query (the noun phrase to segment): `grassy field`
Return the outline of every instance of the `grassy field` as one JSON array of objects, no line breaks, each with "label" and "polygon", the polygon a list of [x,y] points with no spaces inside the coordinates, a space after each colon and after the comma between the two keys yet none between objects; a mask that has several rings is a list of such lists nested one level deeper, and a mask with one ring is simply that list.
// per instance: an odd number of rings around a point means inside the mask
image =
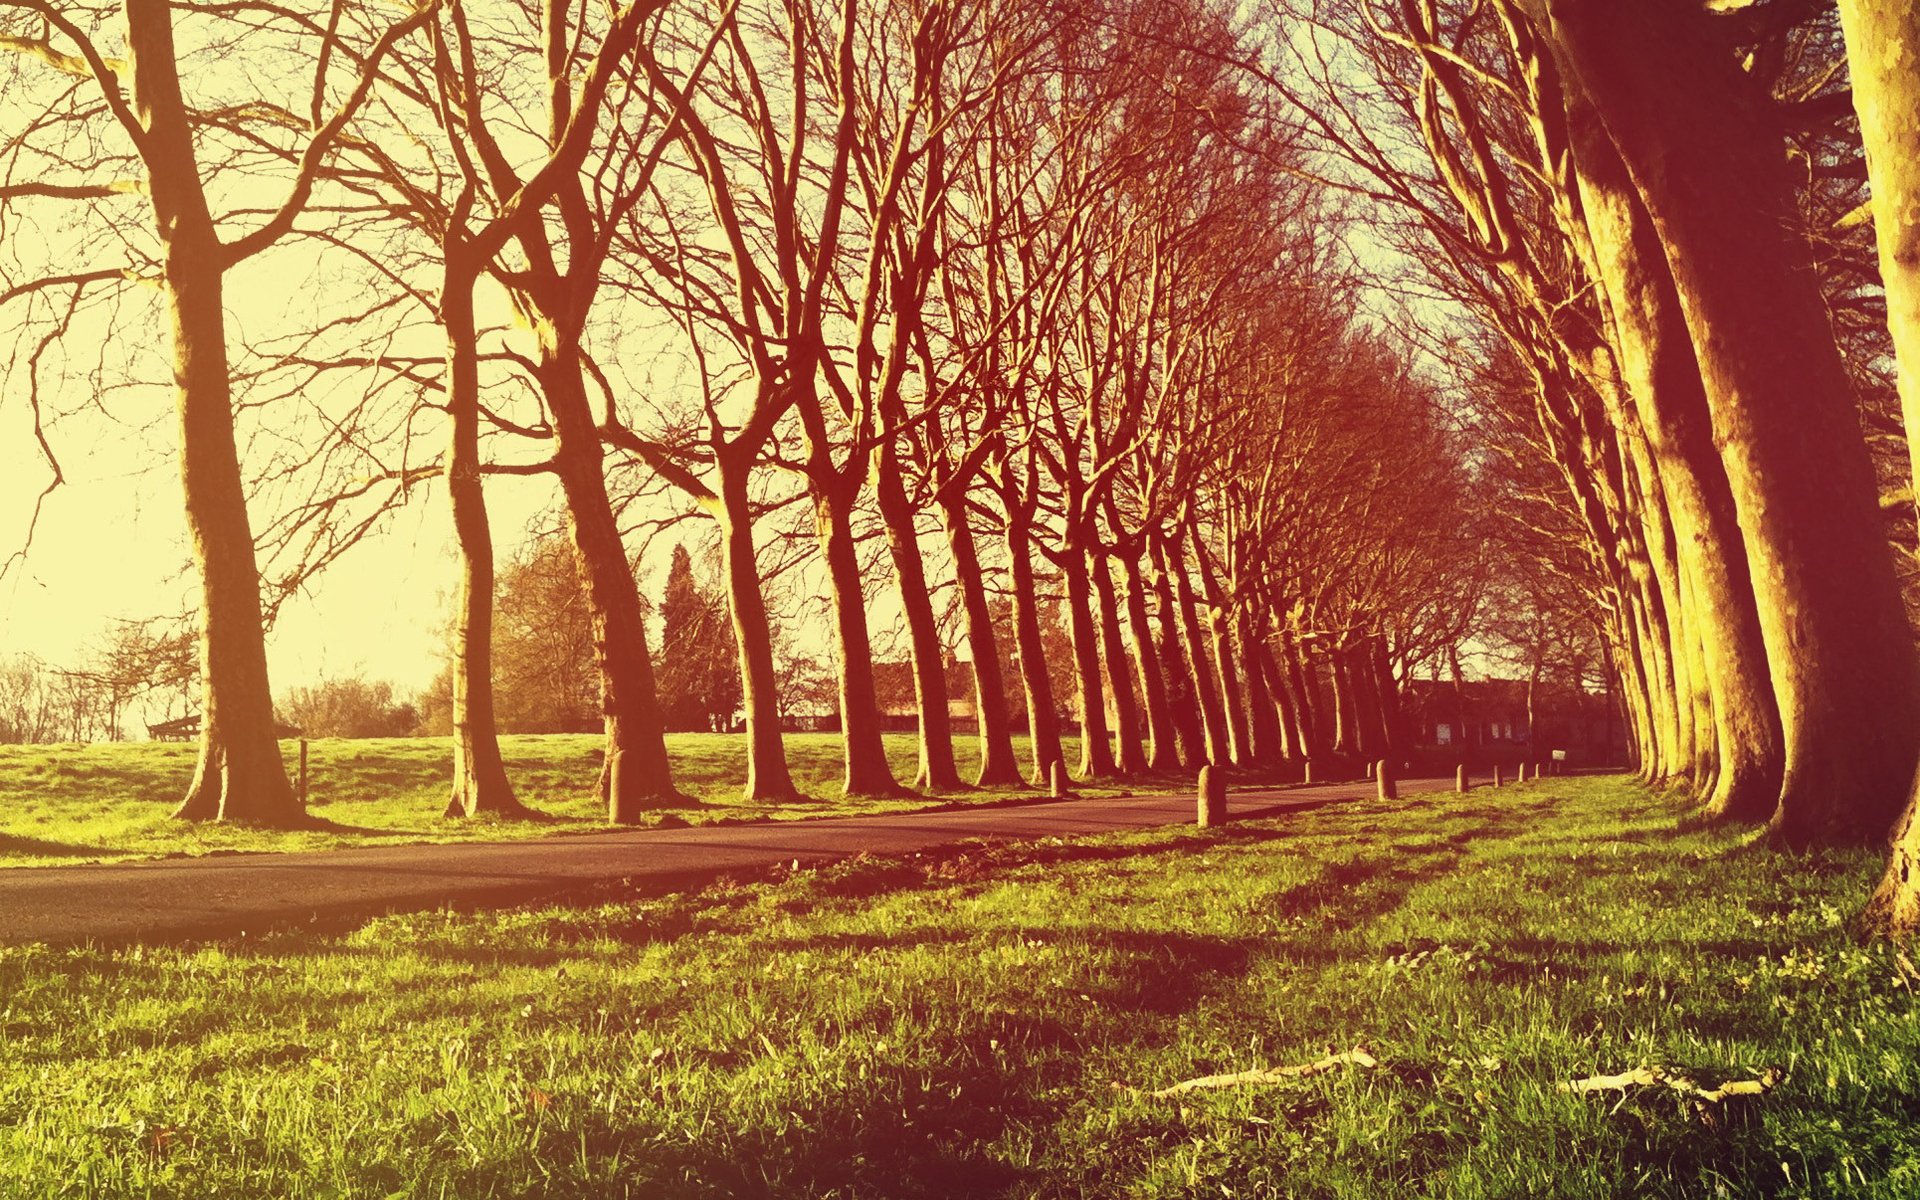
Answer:
[{"label": "grassy field", "polygon": [[[1789,857],[1689,823],[1678,809],[1620,780],[1574,779],[1386,804],[1338,805],[1268,821],[860,862],[655,899],[615,894],[576,908],[387,917],[346,935],[287,934],[220,945],[123,951],[0,949],[0,1195],[209,1197],[1104,1196],[1356,1197],[1909,1196],[1920,1194],[1920,971],[1891,947],[1859,943],[1846,928],[1878,866],[1871,854]],[[1663,1086],[1573,1095],[1559,1083],[1648,1065],[1688,1074],[1703,1087],[1775,1074],[1771,1092],[1707,1103]],[[1354,1047],[1378,1064],[1164,1098],[1150,1093],[1194,1076],[1311,1062]]]},{"label": "grassy field", "polygon": [[[152,743],[0,747],[0,867],[105,861],[222,851],[298,850],[350,845],[504,839],[607,828],[602,803],[595,797],[603,740],[597,735],[521,735],[502,737],[503,752],[519,798],[547,817],[539,822],[443,819],[451,778],[450,741],[443,738],[312,741],[309,756],[310,811],[324,823],[318,828],[285,833],[169,820],[191,777],[196,751],[193,745]],[[840,795],[841,752],[838,733],[787,735],[790,770],[807,800],[776,806],[742,804],[740,794],[746,772],[743,736],[681,733],[668,737],[678,785],[691,802],[655,815],[693,822],[802,817],[905,810],[937,803],[992,803],[1034,793],[1028,789],[971,790],[947,795],[849,799]],[[917,743],[913,734],[888,734],[887,743],[897,778],[910,783],[916,771]],[[978,770],[972,739],[956,739],[963,778]],[[285,742],[290,771],[297,767],[298,743]],[[1076,761],[1078,740],[1068,738],[1068,760]]]}]

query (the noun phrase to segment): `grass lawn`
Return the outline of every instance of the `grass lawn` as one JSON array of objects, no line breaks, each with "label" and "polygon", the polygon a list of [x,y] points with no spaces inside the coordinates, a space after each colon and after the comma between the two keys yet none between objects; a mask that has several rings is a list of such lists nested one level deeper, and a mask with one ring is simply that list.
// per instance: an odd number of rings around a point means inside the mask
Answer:
[{"label": "grass lawn", "polygon": [[[385,917],[347,934],[290,933],[194,948],[0,951],[0,1195],[201,1197],[1146,1196],[1886,1196],[1920,1195],[1920,971],[1891,947],[1859,943],[1846,927],[1880,865],[1870,853],[1789,857],[1689,823],[1680,810],[1618,779],[1560,779],[1470,794],[1328,807],[1266,821],[858,862],[659,899],[614,893],[579,907]],[[1704,1086],[1781,1072],[1768,1093],[1705,1105],[1663,1086],[1579,1096],[1557,1083],[1649,1065],[1686,1072]],[[1194,1076],[1308,1062],[1359,1046],[1378,1064],[1161,1099],[1149,1092]]]},{"label": "grass lawn", "polygon": [[[508,839],[607,828],[604,805],[595,796],[604,742],[600,735],[513,735],[500,741],[519,798],[548,817],[541,822],[443,819],[451,780],[450,738],[322,740],[309,743],[309,810],[326,823],[320,828],[289,833],[171,821],[169,815],[190,782],[196,754],[194,745],[150,743],[0,747],[0,867],[81,863],[220,851],[303,850],[347,845]],[[743,735],[674,734],[668,740],[678,784],[691,803],[661,812],[689,822],[802,817],[906,810],[938,803],[992,803],[1034,793],[1032,789],[971,790],[947,795],[849,799],[840,795],[841,743],[837,733],[787,734],[789,767],[806,801],[776,806],[744,804],[739,797],[747,771]],[[887,734],[886,741],[896,776],[909,783],[917,771],[917,740],[913,734]],[[978,771],[974,739],[957,738],[955,747],[963,779]],[[298,743],[282,742],[290,772],[297,771]],[[1077,760],[1078,739],[1067,739],[1069,763]],[[1082,787],[1089,796],[1124,790]],[[1016,739],[1016,751],[1027,751],[1024,737]]]}]

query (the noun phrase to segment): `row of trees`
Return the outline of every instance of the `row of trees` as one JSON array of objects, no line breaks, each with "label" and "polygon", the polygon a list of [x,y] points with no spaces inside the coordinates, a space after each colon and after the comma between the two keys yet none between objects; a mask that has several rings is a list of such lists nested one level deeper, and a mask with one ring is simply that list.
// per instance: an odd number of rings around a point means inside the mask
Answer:
[{"label": "row of trees", "polygon": [[1266,78],[1295,95],[1351,182],[1402,213],[1401,246],[1421,256],[1438,288],[1475,318],[1466,364],[1507,508],[1545,571],[1579,581],[1619,677],[1647,778],[1691,786],[1711,814],[1764,822],[1789,845],[1883,839],[1900,819],[1899,845],[1875,911],[1896,928],[1916,922],[1911,791],[1920,743],[1920,666],[1901,581],[1914,535],[1907,454],[1917,451],[1915,260],[1920,21],[1910,6],[1843,0],[1837,8],[1772,0],[1722,11],[1661,0],[1497,0],[1491,3],[1318,4],[1300,14],[1313,32],[1266,60]]},{"label": "row of trees", "polygon": [[[648,644],[631,543],[683,513],[715,522],[755,799],[790,797],[769,583],[804,570],[825,591],[849,793],[897,789],[881,744],[870,610],[883,586],[904,627],[919,717],[920,786],[957,788],[945,677],[948,639],[973,663],[983,784],[1018,780],[1008,693],[1024,707],[1036,779],[1065,764],[1042,580],[1060,579],[1083,774],[1385,752],[1403,742],[1395,681],[1461,641],[1477,602],[1484,544],[1458,430],[1399,344],[1369,329],[1340,239],[1344,215],[1308,173],[1294,113],[1254,70],[1258,47],[1226,5],[935,0],[760,0],[510,4],[479,24],[461,5],[427,0],[396,22],[381,5],[337,2],[322,21],[278,5],[0,1],[13,62],[8,97],[34,120],[8,143],[7,214],[62,230],[44,261],[14,239],[9,303],[39,378],[101,372],[86,348],[152,283],[173,355],[185,496],[202,585],[202,762],[180,816],[298,821],[274,741],[262,628],[275,606],[430,479],[444,480],[462,557],[451,682],[456,812],[518,810],[496,743],[495,564],[483,482],[500,471],[553,477],[591,630],[610,819],[623,822],[675,793],[662,735],[672,722],[722,710],[717,679],[674,681]],[[319,277],[283,330],[229,340],[222,290],[253,256]],[[439,462],[422,464],[429,417],[444,425]],[[255,538],[248,488],[269,514]]]}]

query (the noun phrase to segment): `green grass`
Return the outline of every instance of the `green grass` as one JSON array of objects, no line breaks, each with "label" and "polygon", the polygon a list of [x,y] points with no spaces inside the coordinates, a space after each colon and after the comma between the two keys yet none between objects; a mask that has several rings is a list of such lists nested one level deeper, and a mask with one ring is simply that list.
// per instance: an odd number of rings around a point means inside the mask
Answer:
[{"label": "green grass", "polygon": [[[310,813],[326,822],[321,828],[288,832],[172,821],[169,816],[190,782],[197,749],[192,745],[151,743],[0,747],[0,867],[83,863],[214,852],[304,850],[356,845],[510,839],[607,828],[604,806],[595,796],[604,740],[597,735],[514,735],[500,740],[517,796],[549,819],[536,822],[443,819],[451,782],[450,739],[315,739],[309,751]],[[842,760],[838,733],[788,734],[789,769],[806,800],[780,805],[748,805],[739,798],[746,772],[745,741],[740,735],[674,734],[668,740],[677,782],[691,802],[652,814],[696,823],[900,811],[941,803],[992,803],[1035,794],[1032,789],[971,790],[937,796],[847,797],[840,795]],[[888,734],[885,739],[896,777],[910,783],[917,768],[917,741],[913,734]],[[978,771],[974,740],[961,737],[955,743],[963,779]],[[298,744],[283,742],[290,773],[297,770]],[[1081,788],[1089,796],[1119,792],[1111,788]],[[1078,740],[1068,739],[1069,762],[1078,755]]]},{"label": "green grass", "polygon": [[[1462,797],[1332,806],[1275,820],[857,862],[659,899],[613,893],[578,907],[384,917],[348,934],[291,933],[195,948],[0,951],[0,1195],[210,1197],[1100,1196],[1354,1197],[1911,1196],[1920,1191],[1920,1035],[1913,965],[1889,946],[1858,943],[1846,926],[1879,866],[1870,853],[1788,857],[1688,821],[1680,809],[1619,780],[1552,780]],[[1649,1063],[1708,1081],[1785,1070],[1772,1093],[1702,1109],[1668,1090],[1578,1097],[1556,1083]],[[1147,1092],[1195,1075],[1304,1062],[1360,1045],[1379,1061],[1284,1083],[1155,1099]]]}]

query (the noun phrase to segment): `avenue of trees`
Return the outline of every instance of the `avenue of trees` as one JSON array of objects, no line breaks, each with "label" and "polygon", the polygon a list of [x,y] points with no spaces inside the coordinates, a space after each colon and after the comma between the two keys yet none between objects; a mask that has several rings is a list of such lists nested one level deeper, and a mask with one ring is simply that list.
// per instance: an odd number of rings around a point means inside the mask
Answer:
[{"label": "avenue of trees", "polygon": [[1710,815],[1760,822],[1787,845],[1875,841],[1901,829],[1874,918],[1904,931],[1920,917],[1911,865],[1920,844],[1911,795],[1920,737],[1911,589],[1914,536],[1910,455],[1916,425],[1915,159],[1920,150],[1920,19],[1908,5],[1771,1],[1720,7],[1635,0],[1400,1],[1316,4],[1298,15],[1313,31],[1265,66],[1268,81],[1294,98],[1348,184],[1401,214],[1389,235],[1428,264],[1431,286],[1471,316],[1463,358],[1503,509],[1537,546],[1533,559],[1581,586],[1621,685],[1646,778],[1691,787]]},{"label": "avenue of trees", "polygon": [[[488,479],[540,474],[556,484],[565,536],[536,568],[572,584],[585,617],[552,652],[590,661],[609,819],[629,822],[676,795],[664,732],[743,718],[753,799],[793,795],[781,730],[793,641],[769,595],[800,575],[820,590],[849,794],[1117,775],[1209,762],[1278,771],[1316,760],[1405,757],[1411,738],[1396,698],[1414,671],[1451,672],[1474,638],[1606,662],[1645,776],[1796,846],[1897,837],[1876,918],[1900,930],[1919,922],[1920,669],[1909,611],[1920,407],[1920,15],[1890,0],[1704,5],[1666,0],[1279,0],[1261,12],[1207,0],[517,0],[480,13],[452,0],[416,4],[0,0],[0,212],[10,387],[31,412],[57,486],[61,388],[151,378],[139,344],[167,346],[200,603],[201,762],[181,817],[300,822],[276,741],[263,631],[275,608],[400,504],[445,496],[461,555],[450,651],[455,813],[520,812],[495,739],[507,699]],[[896,779],[881,744],[876,612],[897,612],[919,720],[917,778]],[[636,547],[683,520],[704,523],[724,629],[678,555],[662,598],[640,594]],[[283,313],[232,320],[225,292],[268,271],[313,280]],[[730,678],[648,640],[655,618],[675,637],[732,647]],[[946,667],[952,653],[973,665],[974,729],[953,727]],[[1361,264],[1410,263],[1403,301],[1384,317]],[[952,746],[979,738],[980,774],[961,780]],[[1062,712],[1083,735],[1066,763]]]}]

